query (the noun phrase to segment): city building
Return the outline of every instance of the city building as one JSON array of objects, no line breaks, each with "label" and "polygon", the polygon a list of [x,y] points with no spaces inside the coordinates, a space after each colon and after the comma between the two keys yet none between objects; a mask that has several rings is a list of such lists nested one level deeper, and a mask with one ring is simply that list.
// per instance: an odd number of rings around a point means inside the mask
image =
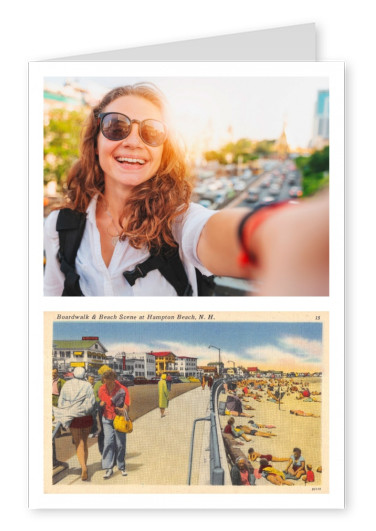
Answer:
[{"label": "city building", "polygon": [[217,370],[217,366],[212,366],[209,365],[205,366],[200,366],[196,367],[201,371],[201,374],[205,374],[209,375],[216,376],[218,371]]},{"label": "city building", "polygon": [[114,367],[115,370],[132,374],[136,376],[144,377],[148,379],[156,376],[156,371],[155,358],[152,354],[148,353],[138,353],[134,352],[130,353],[123,352],[119,352],[115,356],[117,363],[117,368]]},{"label": "city building", "polygon": [[136,377],[146,377],[145,372],[145,361],[142,359],[134,358],[130,358],[126,360],[126,372]]},{"label": "city building", "polygon": [[312,136],[311,147],[318,149],[322,149],[329,144],[329,90],[322,90],[317,93],[317,100],[315,104],[313,132]]},{"label": "city building", "polygon": [[151,351],[149,354],[153,355],[155,360],[155,367],[156,375],[159,376],[164,373],[174,374],[178,375],[179,373],[176,363],[177,356],[171,352],[155,352]]},{"label": "city building", "polygon": [[190,357],[186,356],[181,356],[176,358],[176,365],[180,375],[185,376],[183,377],[192,376],[197,377],[197,358]]},{"label": "city building", "polygon": [[216,367],[217,372],[219,367],[219,371],[221,374],[224,370],[224,363],[222,362],[210,362],[206,365],[209,367]]},{"label": "city building", "polygon": [[70,112],[74,110],[81,109],[87,105],[88,91],[73,83],[66,83],[63,85],[47,82],[44,88],[44,102],[45,120],[48,124],[48,118],[51,111],[55,109],[62,109]]},{"label": "city building", "polygon": [[101,366],[107,363],[107,358],[106,354],[107,350],[100,341],[98,337],[82,337],[82,340],[54,340],[52,352],[53,358],[53,367],[58,369],[60,371],[65,371],[72,370],[76,367],[83,367],[88,371],[96,372]]}]

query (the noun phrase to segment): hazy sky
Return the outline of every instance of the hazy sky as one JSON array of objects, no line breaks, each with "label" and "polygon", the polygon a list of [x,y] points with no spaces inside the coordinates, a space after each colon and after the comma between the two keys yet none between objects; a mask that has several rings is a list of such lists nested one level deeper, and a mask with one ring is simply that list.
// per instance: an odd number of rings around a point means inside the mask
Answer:
[{"label": "hazy sky", "polygon": [[221,358],[226,366],[232,366],[228,360],[247,366],[258,366],[260,369],[322,371],[322,323],[204,322],[98,322],[54,322],[53,334],[54,340],[67,340],[80,339],[84,336],[97,336],[108,351],[108,354],[155,351],[172,351],[175,355],[197,357],[199,366],[218,359],[218,349],[208,349],[211,344],[221,349]]},{"label": "hazy sky", "polygon": [[[116,78],[112,77],[94,78],[83,77],[69,79],[99,98],[110,89],[116,86],[144,81],[154,82],[164,93],[169,101],[175,126],[190,148],[199,139],[200,146],[209,149],[217,148],[230,139],[228,129],[232,126],[234,140],[245,137],[257,140],[278,138],[281,133],[284,121],[286,121],[286,132],[288,141],[291,147],[307,147],[312,135],[314,110],[318,90],[325,90],[329,88],[327,78],[307,77],[263,77],[183,78],[179,77],[153,78]],[[46,78],[46,85],[62,85],[67,79],[65,78]]]}]

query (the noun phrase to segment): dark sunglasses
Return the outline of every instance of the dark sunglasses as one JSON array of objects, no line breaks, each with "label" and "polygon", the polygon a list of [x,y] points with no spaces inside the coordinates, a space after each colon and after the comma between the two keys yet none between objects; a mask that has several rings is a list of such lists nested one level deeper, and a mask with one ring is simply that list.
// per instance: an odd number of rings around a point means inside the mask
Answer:
[{"label": "dark sunglasses", "polygon": [[130,134],[133,123],[137,123],[139,127],[139,136],[144,143],[154,147],[162,145],[167,137],[167,128],[164,123],[153,119],[148,119],[141,121],[135,119],[131,119],[127,116],[121,113],[115,112],[100,113],[98,119],[100,122],[100,129],[105,138],[114,141],[120,141],[126,138]]}]

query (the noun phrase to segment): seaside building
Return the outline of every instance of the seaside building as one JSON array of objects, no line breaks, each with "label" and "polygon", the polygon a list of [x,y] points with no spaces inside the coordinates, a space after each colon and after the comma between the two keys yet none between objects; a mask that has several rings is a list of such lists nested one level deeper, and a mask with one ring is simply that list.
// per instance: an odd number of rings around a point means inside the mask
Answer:
[{"label": "seaside building", "polygon": [[176,362],[177,368],[180,374],[181,375],[185,377],[190,376],[197,377],[197,358],[185,356],[181,356],[176,358]]},{"label": "seaside building", "polygon": [[145,362],[143,359],[133,358],[128,358],[126,361],[126,372],[136,377],[146,377],[145,370]]},{"label": "seaside building", "polygon": [[177,362],[176,364],[177,357],[174,353],[170,352],[156,352],[150,351],[152,352],[148,353],[154,356],[155,362],[155,370],[157,377],[164,373],[174,374],[178,375],[179,373],[177,366]]},{"label": "seaside building", "polygon": [[132,374],[136,377],[144,377],[148,379],[156,376],[155,365],[155,358],[151,353],[127,352],[119,352],[114,356],[113,367],[115,371],[129,373],[127,374]]},{"label": "seaside building", "polygon": [[53,343],[52,353],[53,359],[53,367],[58,369],[60,371],[65,371],[72,370],[76,367],[82,367],[88,371],[92,370],[96,372],[100,366],[107,363],[108,359],[106,355],[107,350],[100,341],[98,336],[92,336],[88,337],[84,337],[80,340],[54,340]]},{"label": "seaside building", "polygon": [[217,366],[214,366],[209,364],[206,366],[199,366],[197,367],[199,370],[201,374],[211,375],[212,376],[216,376],[218,372]]}]

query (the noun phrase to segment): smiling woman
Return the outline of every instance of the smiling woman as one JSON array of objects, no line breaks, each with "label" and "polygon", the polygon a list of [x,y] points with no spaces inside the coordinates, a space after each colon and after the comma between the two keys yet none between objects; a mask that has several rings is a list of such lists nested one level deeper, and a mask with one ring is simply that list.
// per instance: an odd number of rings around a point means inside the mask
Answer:
[{"label": "smiling woman", "polygon": [[[61,208],[51,213],[45,221],[45,296],[136,296],[141,295],[194,296],[212,294],[212,275],[242,277],[255,275],[255,266],[251,274],[238,259],[241,250],[239,227],[248,210],[236,209],[214,212],[190,202],[191,186],[185,161],[185,153],[168,123],[164,97],[156,87],[148,82],[113,89],[92,109],[82,132],[80,157],[69,173],[67,183],[67,195]],[[265,250],[275,245],[265,247],[262,226],[250,245],[254,230],[245,231],[246,241],[242,240],[243,251],[252,256],[261,251],[267,259],[258,261],[258,266],[267,267],[269,254]],[[272,243],[281,224],[286,223],[286,234],[299,220],[295,217],[283,216],[276,224],[266,223],[268,244]],[[324,223],[318,238],[318,246],[327,228]],[[286,263],[284,271],[291,271],[290,263]],[[297,289],[308,285],[304,274],[304,281]],[[325,278],[325,267],[318,269]],[[272,256],[277,265],[280,257]],[[274,284],[279,291],[278,277]]]}]

